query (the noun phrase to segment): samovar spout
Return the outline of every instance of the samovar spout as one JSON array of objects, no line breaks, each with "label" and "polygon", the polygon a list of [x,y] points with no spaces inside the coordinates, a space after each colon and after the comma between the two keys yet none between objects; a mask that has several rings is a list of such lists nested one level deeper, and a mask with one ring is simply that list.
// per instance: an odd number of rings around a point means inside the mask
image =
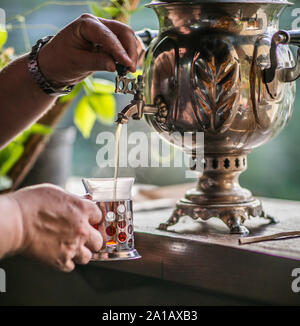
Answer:
[{"label": "samovar spout", "polygon": [[143,114],[155,114],[158,112],[158,108],[156,106],[152,105],[145,105],[143,100],[139,100],[139,101],[132,100],[130,104],[125,107],[118,115],[116,122],[122,124],[127,124],[130,118],[137,120],[139,120],[142,118]]},{"label": "samovar spout", "polygon": [[129,94],[133,94],[134,96],[129,105],[126,106],[118,115],[116,122],[122,124],[127,124],[130,118],[137,120],[140,120],[144,114],[154,114],[158,113],[158,108],[154,105],[146,105],[143,98],[143,88],[144,86],[143,81],[143,77],[144,76],[140,75],[136,78],[138,79],[126,77],[126,68],[119,64],[117,64],[117,69],[118,75],[116,78],[116,85],[115,92],[118,93]]},{"label": "samovar spout", "polygon": [[[140,75],[136,78],[138,79],[126,77],[127,68],[117,63],[117,68],[118,75],[116,78],[116,87],[115,92],[118,93],[129,94],[133,94],[134,96],[133,100],[119,113],[116,122],[122,124],[127,124],[130,119],[140,120],[144,114],[149,115],[156,115],[159,111],[159,106],[149,104],[145,104],[143,97],[143,91],[144,85],[143,81],[143,77],[144,76]],[[138,54],[138,61],[137,66],[141,67],[143,63],[144,56],[147,48],[150,44],[153,39],[158,36],[158,30],[145,29],[135,33],[136,37],[137,50]]]}]

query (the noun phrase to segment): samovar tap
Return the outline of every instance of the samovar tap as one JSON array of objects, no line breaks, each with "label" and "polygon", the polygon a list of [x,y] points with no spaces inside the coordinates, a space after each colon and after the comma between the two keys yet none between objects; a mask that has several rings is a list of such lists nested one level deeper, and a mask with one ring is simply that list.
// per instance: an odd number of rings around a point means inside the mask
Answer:
[{"label": "samovar tap", "polygon": [[123,66],[118,63],[116,67],[118,74],[116,78],[116,87],[115,92],[118,93],[129,94],[133,94],[134,96],[129,105],[126,106],[118,115],[116,122],[122,124],[127,124],[130,118],[137,120],[140,120],[144,114],[154,114],[158,113],[158,109],[155,105],[151,105],[145,104],[143,97],[143,87],[144,87],[142,75],[138,75],[136,79],[126,77],[127,68]]}]

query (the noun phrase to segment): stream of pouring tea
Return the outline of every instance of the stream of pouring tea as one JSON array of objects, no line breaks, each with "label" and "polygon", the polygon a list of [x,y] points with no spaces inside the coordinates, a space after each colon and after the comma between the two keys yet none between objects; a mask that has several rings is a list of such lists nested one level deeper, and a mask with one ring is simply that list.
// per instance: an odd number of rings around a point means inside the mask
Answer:
[{"label": "stream of pouring tea", "polygon": [[118,124],[117,129],[116,127],[115,141],[116,139],[115,148],[115,158],[114,175],[114,183],[113,196],[113,200],[116,201],[117,180],[118,175],[119,159],[119,144],[120,136],[122,128],[122,124]]}]

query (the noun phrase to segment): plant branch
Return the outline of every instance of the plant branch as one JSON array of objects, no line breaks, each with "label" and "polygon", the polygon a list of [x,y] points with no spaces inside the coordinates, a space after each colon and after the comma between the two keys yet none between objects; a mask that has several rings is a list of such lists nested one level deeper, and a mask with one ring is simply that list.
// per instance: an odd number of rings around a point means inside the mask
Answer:
[{"label": "plant branch", "polygon": [[[51,29],[55,31],[59,31],[59,27],[56,26],[51,24],[25,24],[26,29]],[[10,24],[6,26],[8,31],[10,31],[19,29],[23,28],[19,25]]]},{"label": "plant branch", "polygon": [[96,4],[100,2],[98,1],[47,1],[27,11],[20,15],[18,15],[12,16],[7,18],[7,22],[13,21],[14,20],[18,20],[18,17],[21,16],[25,17],[30,15],[35,12],[47,6],[54,5],[68,6],[77,5],[82,6],[92,4]]},{"label": "plant branch", "polygon": [[31,47],[29,38],[26,27],[25,21],[25,17],[21,16],[18,16],[17,20],[19,21],[21,30],[22,30],[23,39],[24,41],[25,51],[30,51]]}]

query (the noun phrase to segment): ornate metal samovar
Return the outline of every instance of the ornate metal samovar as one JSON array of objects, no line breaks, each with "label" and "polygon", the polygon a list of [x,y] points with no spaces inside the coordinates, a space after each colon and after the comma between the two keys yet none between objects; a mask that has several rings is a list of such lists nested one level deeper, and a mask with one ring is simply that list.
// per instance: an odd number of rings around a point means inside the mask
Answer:
[{"label": "ornate metal samovar", "polygon": [[[159,227],[165,230],[168,225],[175,224],[181,216],[187,215],[205,220],[211,217],[219,217],[230,229],[230,233],[247,234],[249,230],[241,224],[250,216],[260,216],[275,221],[263,211],[260,200],[253,197],[250,191],[241,187],[237,178],[247,167],[247,154],[254,148],[267,142],[281,131],[290,119],[295,93],[295,81],[300,73],[300,55],[295,63],[289,45],[300,45],[300,31],[288,31],[278,30],[279,17],[285,7],[291,4],[284,0],[255,0],[251,1],[235,0],[171,1],[153,2],[149,6],[156,12],[159,22],[159,31],[150,44],[145,54],[143,62],[143,75],[131,88],[135,98],[119,115],[117,122],[127,123],[130,116],[139,120],[145,112],[147,121],[153,129],[172,142],[172,134],[204,132],[204,171],[197,184],[197,188],[187,192],[185,198],[181,199],[169,220]],[[139,34],[143,39],[152,38],[156,34],[149,31]]]}]

